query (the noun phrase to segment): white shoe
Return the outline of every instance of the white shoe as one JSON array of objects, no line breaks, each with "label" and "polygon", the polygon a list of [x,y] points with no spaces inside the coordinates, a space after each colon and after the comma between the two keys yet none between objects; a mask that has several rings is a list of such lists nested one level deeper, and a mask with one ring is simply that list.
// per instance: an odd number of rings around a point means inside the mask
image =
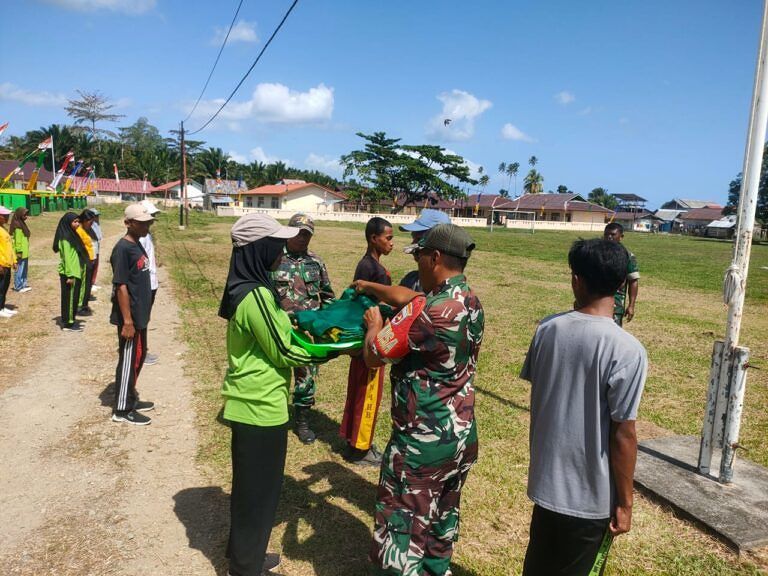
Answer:
[{"label": "white shoe", "polygon": [[23,293],[28,292],[32,290],[32,288],[27,286],[23,288],[18,291],[19,293]]},{"label": "white shoe", "polygon": [[14,314],[10,314],[7,310],[8,309],[0,309],[0,318],[11,318],[15,315]]},{"label": "white shoe", "polygon": [[2,311],[11,316],[15,316],[18,312],[18,310],[13,310],[6,307],[7,308],[3,308]]}]

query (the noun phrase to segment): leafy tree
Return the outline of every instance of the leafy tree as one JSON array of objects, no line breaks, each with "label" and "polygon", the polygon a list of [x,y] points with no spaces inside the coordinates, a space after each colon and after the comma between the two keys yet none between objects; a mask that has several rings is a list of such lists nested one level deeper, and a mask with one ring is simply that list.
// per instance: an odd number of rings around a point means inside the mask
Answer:
[{"label": "leafy tree", "polygon": [[118,128],[120,141],[125,145],[135,150],[143,149],[150,150],[157,149],[164,145],[164,141],[159,131],[155,126],[151,125],[146,117],[140,117],[132,126]]},{"label": "leafy tree", "polygon": [[567,186],[563,185],[559,185],[555,191],[559,194],[566,194],[571,193]]},{"label": "leafy tree", "polygon": [[597,187],[590,192],[588,196],[589,201],[602,206],[611,210],[613,210],[617,207],[618,203],[617,199],[613,196],[609,194],[607,190],[601,187]]},{"label": "leafy tree", "polygon": [[500,189],[499,192],[499,196],[503,198],[509,198],[509,191],[505,189]]},{"label": "leafy tree", "polygon": [[[94,140],[98,141],[100,135],[116,138],[118,136],[112,131],[96,127],[96,123],[105,121],[110,122],[115,122],[124,117],[124,115],[113,113],[109,111],[114,108],[114,104],[110,103],[108,99],[99,92],[88,92],[77,90],[81,99],[70,99],[65,109],[68,115],[74,119],[76,127],[81,130],[87,130]],[[85,128],[80,125],[86,124]]]},{"label": "leafy tree", "polygon": [[[764,146],[763,162],[759,182],[757,203],[756,210],[756,219],[763,224],[768,224],[768,144]],[[729,192],[727,205],[723,211],[724,214],[735,214],[738,210],[743,174],[739,173],[729,184]]]},{"label": "leafy tree", "polygon": [[469,167],[461,156],[446,153],[443,147],[432,145],[401,145],[400,139],[388,138],[384,132],[377,132],[370,135],[362,133],[356,134],[366,141],[364,149],[353,151],[341,157],[345,178],[356,176],[356,187],[348,189],[350,197],[377,200],[393,198],[394,212],[398,212],[408,205],[428,200],[435,203],[437,198],[450,199],[466,196],[457,185],[462,183],[477,184],[470,176]]}]

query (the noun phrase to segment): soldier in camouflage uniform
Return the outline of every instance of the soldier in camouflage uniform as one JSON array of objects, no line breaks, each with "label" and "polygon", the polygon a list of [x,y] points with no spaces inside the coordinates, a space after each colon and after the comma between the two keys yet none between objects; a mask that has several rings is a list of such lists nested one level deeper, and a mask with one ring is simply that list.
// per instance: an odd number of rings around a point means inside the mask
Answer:
[{"label": "soldier in camouflage uniform", "polygon": [[369,367],[391,363],[393,429],[383,457],[374,521],[374,531],[370,556],[375,574],[417,576],[426,575],[449,575],[453,544],[458,539],[460,494],[470,468],[478,457],[478,439],[474,413],[475,394],[473,384],[484,327],[483,309],[468,285],[463,271],[474,245],[464,230],[452,224],[439,224],[420,240],[417,253],[420,279],[426,294],[414,292],[403,287],[387,287],[359,281],[356,289],[379,297],[395,306],[405,305],[385,328],[377,307],[369,309],[364,316],[368,327],[363,355]]},{"label": "soldier in camouflage uniform", "polygon": [[[317,255],[307,250],[314,231],[314,223],[312,218],[306,214],[298,213],[289,220],[289,226],[300,228],[300,234],[288,240],[278,267],[273,273],[273,279],[279,295],[281,308],[289,313],[301,310],[316,310],[335,299],[325,264]],[[309,412],[315,401],[317,366],[294,367],[294,391],[293,395],[294,417],[294,430],[302,443],[307,444],[314,442],[316,437],[309,425]]]},{"label": "soldier in camouflage uniform", "polygon": [[[627,253],[629,257],[626,281],[617,291],[614,298],[614,312],[613,317],[614,321],[617,325],[622,326],[624,319],[629,322],[633,319],[635,312],[635,304],[638,293],[640,273],[635,255],[627,249]],[[608,223],[604,230],[604,239],[615,242],[621,243],[624,237],[624,233],[623,226],[618,223]]]}]

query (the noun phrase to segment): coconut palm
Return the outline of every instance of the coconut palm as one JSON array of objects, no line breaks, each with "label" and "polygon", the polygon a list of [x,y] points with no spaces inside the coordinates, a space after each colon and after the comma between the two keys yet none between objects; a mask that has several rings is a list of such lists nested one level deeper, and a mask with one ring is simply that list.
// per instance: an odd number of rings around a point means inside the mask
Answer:
[{"label": "coconut palm", "polygon": [[525,193],[530,194],[536,194],[540,193],[543,188],[543,176],[539,172],[532,168],[525,177],[524,182],[524,189]]},{"label": "coconut palm", "polygon": [[509,177],[508,180],[508,190],[513,176],[515,180],[515,198],[517,195],[517,180],[516,180],[520,165],[518,162],[514,162],[508,164],[506,168],[506,172]]},{"label": "coconut palm", "polygon": [[529,165],[533,168],[535,167],[538,162],[538,158],[534,155],[529,158]]}]

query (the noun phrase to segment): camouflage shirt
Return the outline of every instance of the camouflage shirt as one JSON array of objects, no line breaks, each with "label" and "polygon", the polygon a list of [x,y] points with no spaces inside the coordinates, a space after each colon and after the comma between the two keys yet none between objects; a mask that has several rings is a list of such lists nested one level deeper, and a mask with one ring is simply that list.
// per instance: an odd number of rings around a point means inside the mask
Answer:
[{"label": "camouflage shirt", "polygon": [[295,254],[288,252],[286,247],[280,261],[278,268],[271,274],[280,298],[280,304],[283,310],[290,312],[301,310],[314,310],[335,299],[325,264],[318,256],[311,252],[300,254]]},{"label": "camouflage shirt", "polygon": [[[445,281],[425,296],[419,296],[399,312],[379,334],[373,344],[374,353],[385,362],[392,362],[392,419],[395,430],[406,433],[416,440],[431,445],[440,450],[441,445],[450,450],[454,449],[456,440],[467,441],[475,434],[474,421],[474,408],[475,394],[473,384],[484,327],[484,313],[479,300],[470,289],[464,275],[460,274]],[[392,344],[398,338],[407,339],[407,345],[399,346]],[[420,312],[415,313],[419,306],[423,306]]]},{"label": "camouflage shirt", "polygon": [[627,292],[630,281],[640,279],[640,274],[635,255],[631,252],[627,250],[628,257],[628,264],[626,280],[615,294],[614,311],[614,315],[623,316],[625,309]]}]

